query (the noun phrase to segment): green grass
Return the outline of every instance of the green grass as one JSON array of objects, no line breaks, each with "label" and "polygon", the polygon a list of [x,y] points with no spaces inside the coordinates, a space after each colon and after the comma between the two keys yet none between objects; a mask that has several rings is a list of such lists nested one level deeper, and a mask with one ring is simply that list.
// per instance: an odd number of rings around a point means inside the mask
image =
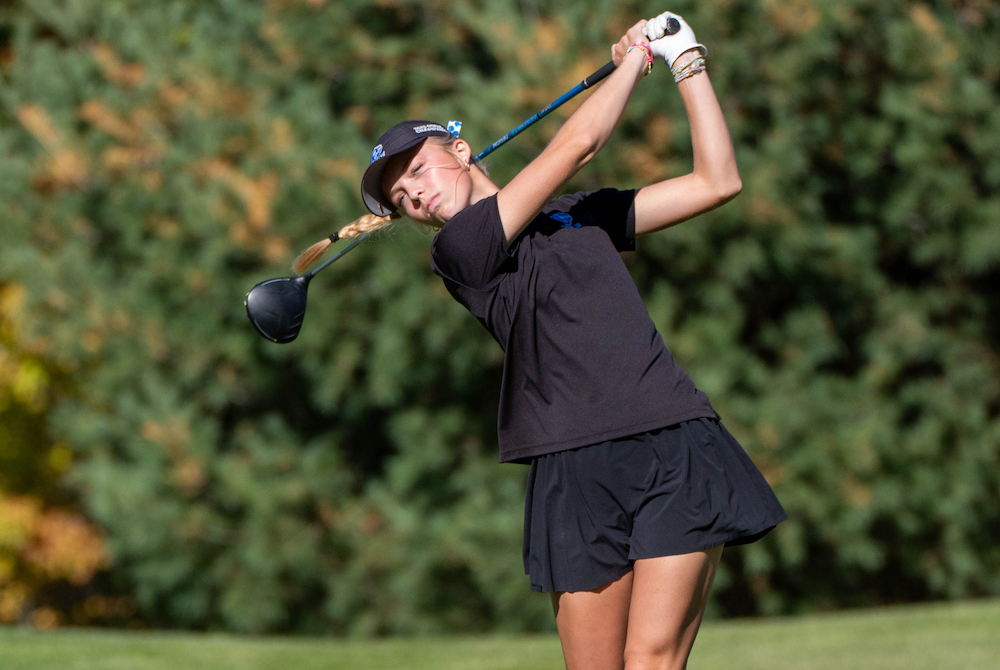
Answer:
[{"label": "green grass", "polygon": [[[247,638],[224,635],[82,631],[70,630],[46,633],[0,627],[0,667],[4,670],[190,670],[232,668],[247,670],[558,670],[563,667],[558,640],[554,636],[414,638],[369,642],[340,641],[310,638]],[[953,604],[893,608],[819,616],[731,622],[709,622],[703,627],[689,665],[692,670],[857,670],[929,670],[933,669],[994,670],[1000,666],[1000,601],[978,601]]]}]

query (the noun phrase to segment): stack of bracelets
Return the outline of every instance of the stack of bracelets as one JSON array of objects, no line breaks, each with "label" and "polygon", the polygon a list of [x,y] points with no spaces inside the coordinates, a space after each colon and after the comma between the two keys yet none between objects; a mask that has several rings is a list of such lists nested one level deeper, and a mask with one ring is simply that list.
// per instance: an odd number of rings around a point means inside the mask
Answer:
[{"label": "stack of bracelets", "polygon": [[700,73],[706,71],[706,62],[704,56],[699,56],[685,65],[672,67],[671,71],[674,76],[675,82],[679,83],[685,79]]},{"label": "stack of bracelets", "polygon": [[[684,65],[676,65],[670,69],[677,83],[678,83],[690,77],[700,73],[706,71],[706,62],[704,56],[699,56],[688,63]],[[647,63],[646,75],[651,71],[653,63],[652,49],[648,43],[639,41],[634,43],[628,48],[627,53],[637,48],[645,52]]]},{"label": "stack of bracelets", "polygon": [[645,52],[645,55],[647,63],[647,67],[646,74],[648,75],[651,71],[654,61],[650,45],[645,42],[639,41],[632,44],[628,49],[626,53],[630,53],[633,49],[638,48]]}]

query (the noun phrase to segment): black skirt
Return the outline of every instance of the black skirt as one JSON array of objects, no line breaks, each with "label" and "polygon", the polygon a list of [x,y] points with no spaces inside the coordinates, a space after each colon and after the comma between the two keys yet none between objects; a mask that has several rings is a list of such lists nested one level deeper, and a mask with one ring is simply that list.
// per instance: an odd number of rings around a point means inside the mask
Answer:
[{"label": "black skirt", "polygon": [[736,440],[716,419],[700,418],[637,435],[537,457],[531,460],[526,497],[523,550],[525,571],[535,592],[594,590],[628,573],[636,559],[692,553],[720,545],[738,545],[756,541],[788,517],[767,482]]}]

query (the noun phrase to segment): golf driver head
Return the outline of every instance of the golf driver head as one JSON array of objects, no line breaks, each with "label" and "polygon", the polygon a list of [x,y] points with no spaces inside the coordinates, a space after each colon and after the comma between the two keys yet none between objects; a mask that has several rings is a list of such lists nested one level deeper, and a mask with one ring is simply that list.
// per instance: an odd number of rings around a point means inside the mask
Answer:
[{"label": "golf driver head", "polygon": [[308,284],[311,276],[296,277],[271,279],[257,284],[246,294],[245,303],[250,321],[262,336],[275,343],[289,343],[297,337],[303,322],[306,306]]}]

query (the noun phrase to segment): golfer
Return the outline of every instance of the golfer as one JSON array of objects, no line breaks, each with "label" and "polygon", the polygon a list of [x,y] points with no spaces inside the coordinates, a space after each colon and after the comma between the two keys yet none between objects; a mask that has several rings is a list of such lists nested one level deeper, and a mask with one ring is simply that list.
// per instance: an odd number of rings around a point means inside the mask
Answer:
[{"label": "golfer", "polygon": [[[498,422],[500,461],[530,464],[524,522],[524,563],[533,590],[550,593],[568,669],[685,668],[724,546],[756,541],[787,517],[767,483],[662,341],[618,252],[634,249],[635,237],[656,232],[724,204],[741,192],[741,183],[727,127],[705,69],[705,51],[681,17],[667,13],[632,27],[612,49],[616,70],[567,120],[544,151],[502,188],[472,161],[471,146],[432,121],[411,121],[395,125],[380,138],[362,182],[364,201],[375,216],[405,216],[438,229],[432,245],[432,266],[453,297],[481,321],[505,351]],[[608,189],[559,195],[561,188],[606,145],[634,89],[654,69],[654,58],[667,61],[689,116],[694,155],[693,172],[633,190]],[[680,31],[663,37],[669,18],[680,20]]]}]

